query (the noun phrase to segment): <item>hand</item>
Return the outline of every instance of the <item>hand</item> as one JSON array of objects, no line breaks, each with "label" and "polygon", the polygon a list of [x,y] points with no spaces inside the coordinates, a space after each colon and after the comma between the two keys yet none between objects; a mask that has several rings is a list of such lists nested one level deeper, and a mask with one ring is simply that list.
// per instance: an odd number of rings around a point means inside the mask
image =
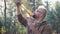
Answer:
[{"label": "hand", "polygon": [[21,4],[22,3],[18,2],[16,3],[17,7],[21,6]]}]

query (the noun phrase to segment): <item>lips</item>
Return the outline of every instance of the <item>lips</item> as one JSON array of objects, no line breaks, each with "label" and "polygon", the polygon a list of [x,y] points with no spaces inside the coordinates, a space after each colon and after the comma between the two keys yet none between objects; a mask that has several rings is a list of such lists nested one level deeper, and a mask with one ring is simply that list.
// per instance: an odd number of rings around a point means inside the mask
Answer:
[{"label": "lips", "polygon": [[33,15],[33,18],[36,18],[34,19],[39,18],[35,15]]},{"label": "lips", "polygon": [[35,18],[35,15],[33,15],[33,18]]},{"label": "lips", "polygon": [[36,19],[37,17],[38,19],[38,15],[35,14],[35,13],[31,13],[33,14],[29,15]]}]

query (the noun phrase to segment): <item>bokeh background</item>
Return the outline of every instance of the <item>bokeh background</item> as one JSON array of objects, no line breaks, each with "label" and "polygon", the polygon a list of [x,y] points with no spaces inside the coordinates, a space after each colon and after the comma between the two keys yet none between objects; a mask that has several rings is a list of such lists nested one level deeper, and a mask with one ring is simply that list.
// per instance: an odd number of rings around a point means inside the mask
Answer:
[{"label": "bokeh background", "polygon": [[[0,0],[0,34],[26,34],[26,27],[20,23],[19,22],[17,18],[17,11],[16,2],[18,2],[18,1],[22,3],[27,9],[28,11],[28,9],[33,12],[34,10],[35,12],[35,8],[36,10],[38,6],[43,5],[47,8],[47,12],[46,16],[44,20],[50,23],[52,27],[53,34],[58,33],[56,34],[60,34],[60,0]],[[25,11],[23,8],[22,13],[25,17],[26,19],[26,9]]]}]

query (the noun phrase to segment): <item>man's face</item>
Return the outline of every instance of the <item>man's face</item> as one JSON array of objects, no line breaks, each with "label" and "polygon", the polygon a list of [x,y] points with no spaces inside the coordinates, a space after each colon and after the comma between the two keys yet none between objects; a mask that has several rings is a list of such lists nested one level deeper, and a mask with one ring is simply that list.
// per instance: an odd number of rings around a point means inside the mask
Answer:
[{"label": "man's face", "polygon": [[34,13],[34,18],[37,18],[35,19],[42,17],[43,15],[43,11],[45,10],[41,9],[36,9],[36,11]]}]

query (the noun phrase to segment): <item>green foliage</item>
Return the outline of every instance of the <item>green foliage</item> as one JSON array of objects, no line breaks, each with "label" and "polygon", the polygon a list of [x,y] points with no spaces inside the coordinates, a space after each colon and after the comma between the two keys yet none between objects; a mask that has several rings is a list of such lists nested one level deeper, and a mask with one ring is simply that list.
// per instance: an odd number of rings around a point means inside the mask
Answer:
[{"label": "green foliage", "polygon": [[0,27],[1,29],[3,25],[2,22],[2,17],[0,17]]},{"label": "green foliage", "polygon": [[58,2],[56,2],[55,9],[52,8],[51,12],[49,9],[47,12],[47,14],[45,20],[51,24],[52,25],[52,29],[58,31],[56,32],[60,32],[60,3]]},{"label": "green foliage", "polygon": [[[15,0],[6,0],[7,5],[6,8],[7,6],[6,13],[6,23],[2,23],[4,22],[4,19],[1,19],[5,16],[0,17],[0,28],[2,28],[4,26],[7,31],[16,32],[14,33],[19,32],[20,34],[24,34],[26,31],[26,27],[25,27],[16,21],[18,20],[16,14],[16,6],[14,2],[15,2]],[[50,10],[52,11],[48,10],[45,20],[46,21],[52,25],[53,30],[59,30],[57,31],[60,32],[60,3],[58,1],[55,6],[55,11],[54,9]],[[35,0],[26,0],[26,3],[25,0],[24,1],[22,0],[16,0],[16,2],[18,1],[25,5],[25,7],[31,10],[32,11],[34,11],[38,6],[42,4],[42,0],[36,0],[36,3]],[[3,11],[1,12],[3,13]],[[31,5],[31,3],[32,3],[32,4]],[[24,12],[24,11],[23,10],[23,12]],[[5,14],[3,14],[3,15],[4,15]],[[59,29],[57,29],[57,28],[58,28]]]},{"label": "green foliage", "polygon": [[60,2],[56,2],[56,6],[55,6],[57,18],[57,26],[58,30],[57,28],[58,32],[60,32]]}]

